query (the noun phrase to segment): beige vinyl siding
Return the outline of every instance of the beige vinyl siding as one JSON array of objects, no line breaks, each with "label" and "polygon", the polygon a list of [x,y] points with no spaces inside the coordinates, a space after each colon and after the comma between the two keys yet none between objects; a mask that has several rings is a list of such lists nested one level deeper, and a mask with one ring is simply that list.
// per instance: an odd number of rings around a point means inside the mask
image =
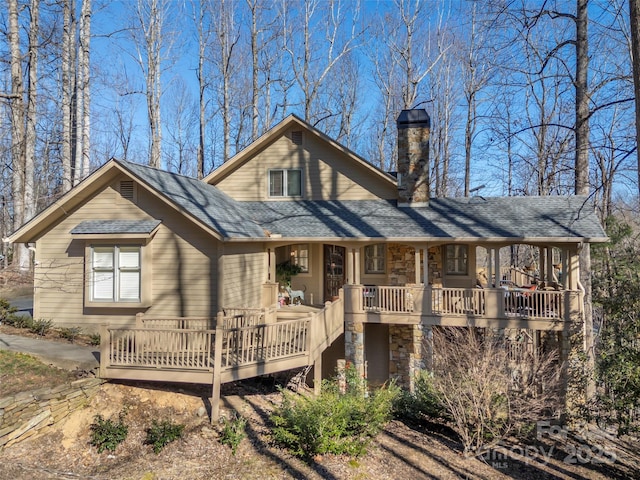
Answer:
[{"label": "beige vinyl siding", "polygon": [[[150,315],[185,316],[215,316],[218,308],[217,299],[217,265],[218,241],[197,227],[142,188],[138,188],[137,205],[121,199],[116,191],[117,181],[99,193],[84,205],[71,212],[36,242],[35,288],[36,294],[35,317],[51,319],[59,326],[81,326],[84,331],[96,331],[100,324],[129,325],[134,323],[136,312],[142,311]],[[148,308],[85,308],[84,303],[84,292],[86,281],[84,273],[85,245],[91,244],[91,240],[73,238],[69,232],[81,222],[86,220],[145,219],[157,218],[163,222],[154,237],[145,248],[152,248],[152,278],[143,274],[142,283],[152,281],[152,305]]]},{"label": "beige vinyl siding", "polygon": [[[275,141],[217,183],[216,186],[235,199],[243,201],[256,201],[269,200],[268,191],[268,170],[273,169],[282,169],[301,168],[303,177],[303,198],[307,200],[341,200],[392,199],[397,197],[396,187],[391,183],[381,178],[369,168],[331,146],[305,130],[302,145],[294,145],[290,139],[290,132]],[[273,201],[288,200],[286,198]]]},{"label": "beige vinyl siding", "polygon": [[221,303],[222,307],[242,307],[257,308],[261,306],[262,285],[266,280],[267,276],[264,249],[262,244],[224,244],[222,284],[223,299]]}]

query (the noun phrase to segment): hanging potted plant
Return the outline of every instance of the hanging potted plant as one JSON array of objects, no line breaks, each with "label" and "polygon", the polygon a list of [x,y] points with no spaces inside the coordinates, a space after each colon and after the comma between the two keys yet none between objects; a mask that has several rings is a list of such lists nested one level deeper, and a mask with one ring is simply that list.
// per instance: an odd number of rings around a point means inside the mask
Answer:
[{"label": "hanging potted plant", "polygon": [[301,267],[295,264],[290,261],[286,261],[276,265],[276,278],[281,286],[291,288],[291,281],[292,277],[298,274],[302,271]]}]

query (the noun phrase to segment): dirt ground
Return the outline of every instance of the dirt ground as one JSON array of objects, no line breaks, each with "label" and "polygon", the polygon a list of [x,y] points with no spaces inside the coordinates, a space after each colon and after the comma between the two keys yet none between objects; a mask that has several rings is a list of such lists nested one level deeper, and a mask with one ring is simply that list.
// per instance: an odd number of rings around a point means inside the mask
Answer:
[{"label": "dirt ground", "polygon": [[[243,439],[235,456],[219,440],[219,426],[212,426],[206,413],[210,392],[201,386],[177,385],[106,383],[87,405],[38,435],[0,451],[0,480],[94,479],[98,480],[241,479],[328,479],[332,480],[405,479],[577,479],[640,478],[640,447],[636,440],[619,440],[596,431],[585,433],[582,438],[559,436],[544,435],[542,442],[529,445],[510,443],[490,452],[483,458],[469,458],[464,455],[455,434],[447,426],[433,424],[412,428],[398,421],[392,421],[370,446],[367,454],[357,459],[328,455],[306,463],[274,445],[270,435],[269,414],[281,398],[271,379],[265,382],[259,380],[223,385],[224,415],[236,412],[247,419],[247,437]],[[127,413],[124,421],[129,425],[129,437],[113,452],[98,453],[89,443],[91,423],[98,412],[106,418],[115,417],[124,409]],[[146,430],[154,420],[167,420],[186,425],[182,438],[168,445],[157,456],[145,442]],[[0,276],[0,297],[10,298],[28,291],[28,282]],[[51,332],[47,336],[50,340],[68,341]],[[88,343],[89,337],[79,337],[75,342]]]},{"label": "dirt ground", "polygon": [[[566,441],[563,448],[553,442],[534,446],[506,445],[502,452],[493,452],[484,459],[464,457],[455,436],[447,427],[435,425],[413,429],[397,421],[392,421],[370,446],[367,454],[357,459],[328,455],[306,463],[274,445],[269,434],[268,414],[280,400],[280,393],[270,385],[253,381],[223,386],[226,415],[236,411],[247,419],[247,437],[243,439],[236,455],[219,441],[218,428],[211,426],[207,415],[202,415],[208,394],[202,387],[189,385],[162,387],[158,385],[105,384],[87,406],[41,434],[0,451],[0,478],[17,480],[48,479],[305,479],[453,479],[457,478],[512,479],[640,478],[640,459],[636,443],[602,439],[588,445],[579,441],[572,447]],[[99,453],[89,443],[91,422],[98,412],[106,418],[117,416],[123,407],[127,410],[126,422],[129,426],[129,436],[115,451]],[[157,455],[144,442],[146,430],[153,420],[168,420],[186,425],[183,437],[167,446]]]}]

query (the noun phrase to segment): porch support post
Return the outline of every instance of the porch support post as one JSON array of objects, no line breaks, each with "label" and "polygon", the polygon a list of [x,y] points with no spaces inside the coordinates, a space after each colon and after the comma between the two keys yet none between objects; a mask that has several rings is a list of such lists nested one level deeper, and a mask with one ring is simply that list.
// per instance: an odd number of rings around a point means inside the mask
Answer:
[{"label": "porch support post", "polygon": [[431,325],[422,325],[423,335],[423,346],[422,350],[424,357],[424,365],[425,369],[429,371],[433,371],[433,330]]},{"label": "porch support post", "polygon": [[428,250],[429,250],[428,246],[423,248],[423,285],[428,286],[429,282],[429,266]]},{"label": "porch support post", "polygon": [[493,273],[492,248],[488,247],[486,247],[487,253],[487,259],[486,257],[487,265],[487,286],[491,289]]},{"label": "porch support post", "polygon": [[415,325],[389,325],[390,345],[390,377],[396,379],[398,385],[413,392],[415,388],[415,379],[420,370],[424,370],[424,364],[422,356],[423,350],[423,324]]},{"label": "porch support post", "polygon": [[500,285],[500,280],[502,279],[501,272],[500,252],[500,248],[499,247],[494,249],[494,260],[495,280],[494,287],[499,289]]},{"label": "porch support post", "polygon": [[546,250],[547,254],[547,272],[546,281],[547,285],[551,282],[557,280],[554,278],[553,263],[553,248],[548,246]]},{"label": "porch support post", "polygon": [[538,280],[541,281],[545,280],[546,270],[546,249],[543,247],[539,247],[539,265],[538,272],[539,276]]},{"label": "porch support post", "polygon": [[364,359],[364,324],[360,321],[347,320],[345,323],[345,359],[347,363],[351,363],[359,376],[364,376],[365,372]]},{"label": "porch support post", "polygon": [[347,247],[347,284],[354,285],[354,249],[351,247]]},{"label": "porch support post", "polygon": [[569,289],[569,284],[568,280],[569,276],[569,261],[570,251],[567,247],[562,250],[562,267],[561,274],[563,289]]},{"label": "porch support post", "polygon": [[418,285],[421,283],[420,278],[420,258],[421,250],[417,245],[414,249],[414,253],[415,269],[414,267],[415,275],[415,284]]},{"label": "porch support post", "polygon": [[354,249],[354,276],[355,284],[361,285],[361,249],[362,248],[358,247]]},{"label": "porch support post", "polygon": [[276,256],[274,248],[269,248],[267,254],[267,261],[268,281],[272,282],[276,282]]},{"label": "porch support post", "polygon": [[567,274],[568,285],[570,290],[578,290],[579,270],[579,256],[577,252],[577,248],[573,247],[570,251],[569,264]]}]

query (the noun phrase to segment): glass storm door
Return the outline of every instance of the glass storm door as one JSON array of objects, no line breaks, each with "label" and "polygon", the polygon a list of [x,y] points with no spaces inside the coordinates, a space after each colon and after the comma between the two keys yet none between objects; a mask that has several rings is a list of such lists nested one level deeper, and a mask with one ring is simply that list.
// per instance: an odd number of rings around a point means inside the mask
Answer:
[{"label": "glass storm door", "polygon": [[324,286],[325,284],[324,291],[325,301],[330,301],[336,298],[339,293],[339,289],[345,284],[345,271],[344,266],[345,252],[345,248],[343,247],[332,245],[325,245],[324,248]]}]

